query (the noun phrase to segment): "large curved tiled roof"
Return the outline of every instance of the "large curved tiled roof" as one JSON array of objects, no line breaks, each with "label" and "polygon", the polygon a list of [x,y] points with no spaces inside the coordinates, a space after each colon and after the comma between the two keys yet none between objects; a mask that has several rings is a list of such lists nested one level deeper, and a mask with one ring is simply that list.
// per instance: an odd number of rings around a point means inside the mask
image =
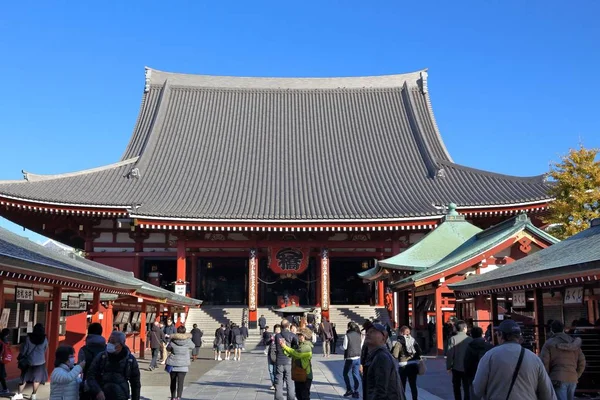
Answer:
[{"label": "large curved tiled roof", "polygon": [[391,220],[440,215],[439,206],[454,202],[461,206],[505,206],[547,200],[547,186],[542,176],[523,178],[492,173],[454,164],[438,132],[427,92],[427,71],[397,75],[349,78],[248,78],[174,74],[148,69],[142,105],[133,134],[120,162],[92,170],[53,176],[26,174],[26,181],[0,183],[0,197],[51,203],[95,206],[136,207],[138,216],[205,221],[343,221]]}]

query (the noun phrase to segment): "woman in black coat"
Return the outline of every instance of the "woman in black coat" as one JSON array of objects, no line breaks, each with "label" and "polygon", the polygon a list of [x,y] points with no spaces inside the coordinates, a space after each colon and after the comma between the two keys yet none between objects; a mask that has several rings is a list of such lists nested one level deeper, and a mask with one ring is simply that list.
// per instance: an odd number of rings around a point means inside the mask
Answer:
[{"label": "woman in black coat", "polygon": [[200,348],[202,345],[202,340],[203,332],[198,328],[197,324],[193,324],[193,328],[190,332],[192,341],[193,342],[195,347],[192,352],[192,361],[196,360],[199,353]]}]

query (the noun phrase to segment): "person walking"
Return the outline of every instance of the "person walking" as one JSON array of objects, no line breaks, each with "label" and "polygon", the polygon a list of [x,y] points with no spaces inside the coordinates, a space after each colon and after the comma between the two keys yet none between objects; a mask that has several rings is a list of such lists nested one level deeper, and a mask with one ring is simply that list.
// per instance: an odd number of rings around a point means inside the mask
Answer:
[{"label": "person walking", "polygon": [[225,336],[224,340],[225,356],[225,360],[230,360],[231,351],[232,347],[231,334],[231,323],[227,323],[225,326],[225,332],[224,330]]},{"label": "person walking", "polygon": [[480,361],[473,383],[473,392],[477,398],[511,400],[556,400],[557,398],[548,375],[540,358],[530,351],[521,346],[521,330],[518,324],[512,320],[505,320],[500,325],[496,334],[499,345],[488,351]]},{"label": "person walking", "polygon": [[267,322],[265,316],[263,315],[262,314],[258,321],[258,323],[260,330],[260,335],[262,336],[267,326]]},{"label": "person walking", "polygon": [[230,335],[230,342],[234,352],[234,361],[241,359],[241,353],[244,339],[240,328],[236,324],[232,324]]},{"label": "person walking", "polygon": [[92,365],[89,368],[86,384],[94,400],[140,400],[140,392],[141,388],[140,373],[138,362],[125,344],[126,338],[123,332],[115,331],[110,334],[107,346],[106,351],[100,354],[92,361]]},{"label": "person walking", "polygon": [[473,392],[472,384],[474,380],[480,361],[487,351],[492,350],[493,345],[487,342],[483,336],[483,331],[481,327],[472,327],[471,334],[472,340],[469,344],[465,352],[464,365],[465,375],[469,382],[470,392],[471,398],[476,398]]},{"label": "person walking", "polygon": [[292,364],[290,359],[285,354],[281,345],[281,339],[285,339],[285,345],[294,349],[298,347],[298,338],[289,329],[290,322],[284,318],[281,322],[281,332],[275,336],[276,352],[276,367],[275,390],[274,400],[284,400],[283,391],[284,382],[287,386],[287,400],[294,400],[293,380],[291,375],[292,369]]},{"label": "person walking", "polygon": [[399,360],[399,373],[403,389],[406,390],[406,382],[408,381],[411,389],[412,399],[417,400],[418,398],[417,378],[419,370],[419,364],[421,360],[422,350],[416,340],[412,337],[410,328],[406,326],[402,326],[399,331],[398,339],[392,350],[393,357]]},{"label": "person walking", "polygon": [[81,361],[78,365],[75,365],[75,349],[71,346],[60,346],[56,351],[55,356],[54,369],[51,375],[50,395],[49,400],[75,400],[80,399],[80,388],[82,380],[79,376],[86,365],[86,360]]},{"label": "person walking", "polygon": [[[467,335],[467,325],[465,321],[460,320],[455,323],[456,329],[456,335],[450,337],[448,341],[448,345],[446,361],[446,365],[448,373],[452,374],[452,382],[455,400],[470,400],[470,394],[469,381],[465,375],[464,362],[467,347],[472,340],[472,338]],[[461,386],[463,390],[464,396],[461,393]]]},{"label": "person walking", "polygon": [[366,389],[366,395],[365,400],[406,400],[397,367],[397,362],[393,357],[386,345],[388,334],[385,326],[379,323],[374,323],[369,328],[366,335],[365,343],[368,347],[368,355],[365,364],[367,372],[363,382]]},{"label": "person walking", "polygon": [[180,400],[184,387],[184,380],[186,375],[189,370],[190,360],[190,354],[195,347],[191,334],[187,334],[185,326],[179,326],[176,333],[171,335],[167,350],[169,354],[166,361],[167,369],[170,375],[170,380],[171,400]]},{"label": "person walking", "polygon": [[281,327],[278,323],[274,327],[274,333],[272,334],[267,331],[268,327],[266,327],[263,337],[268,336],[264,339],[265,347],[265,353],[267,356],[267,363],[270,379],[272,384],[269,390],[275,390],[276,374],[277,350],[275,340],[275,336],[281,332]]},{"label": "person walking", "polygon": [[243,338],[242,349],[240,350],[245,351],[245,347],[246,339],[248,338],[249,334],[248,328],[246,323],[242,323],[242,325],[240,329],[241,334]]},{"label": "person walking", "polygon": [[[298,349],[296,350],[288,346],[284,338],[279,339],[279,343],[285,355],[292,358],[292,380],[294,380],[296,400],[310,400],[310,390],[313,378],[312,367],[311,361],[313,345],[311,341],[312,337],[312,332],[307,328],[300,328],[297,335],[298,341]],[[288,393],[291,392],[288,385]]]},{"label": "person walking", "polygon": [[331,353],[333,354],[337,354],[337,344],[339,337],[336,330],[336,326],[335,323],[331,323],[332,335],[332,340]]},{"label": "person walking", "polygon": [[[77,360],[79,365],[82,365],[82,379],[84,383],[90,366],[95,357],[106,350],[106,339],[102,336],[103,330],[101,323],[91,323],[88,327],[88,334],[86,338],[85,345],[79,350]],[[85,386],[82,384],[79,399],[92,400],[88,391],[85,390]]]},{"label": "person walking", "polygon": [[580,337],[572,338],[564,332],[564,325],[561,321],[555,320],[550,325],[552,336],[545,343],[541,351],[540,357],[555,389],[558,400],[573,400],[578,381],[585,369],[586,359],[581,349],[582,341]]},{"label": "person walking", "polygon": [[33,383],[33,390],[30,399],[37,400],[37,394],[40,384],[44,384],[48,379],[48,374],[46,366],[46,354],[48,346],[48,341],[46,336],[44,327],[40,322],[33,327],[33,331],[27,337],[25,341],[21,346],[18,358],[18,364],[21,371],[20,382],[16,393],[11,400],[21,400],[24,398],[22,393],[27,383]]},{"label": "person walking", "polygon": [[0,395],[5,395],[10,393],[7,384],[6,380],[7,376],[6,369],[6,365],[12,362],[12,353],[10,350],[10,344],[8,338],[10,334],[10,330],[8,328],[4,328],[0,333],[0,383],[1,387],[0,391]]},{"label": "person walking", "polygon": [[193,324],[193,328],[190,332],[192,340],[195,346],[192,352],[192,361],[196,361],[199,353],[199,351],[202,345],[202,341],[203,333],[198,327],[197,324]]},{"label": "person walking", "polygon": [[160,324],[156,321],[155,321],[151,329],[148,333],[148,338],[147,342],[152,353],[152,358],[148,370],[151,371],[157,368],[158,360],[163,345],[165,341],[165,336],[164,331],[160,328]]},{"label": "person walking", "polygon": [[214,360],[218,360],[220,361],[224,359],[220,356],[224,348],[225,342],[225,327],[222,323],[219,328],[216,329],[215,334],[215,338],[213,342],[214,358]]},{"label": "person walking", "polygon": [[266,347],[269,345],[267,344],[272,335],[270,331],[269,332],[270,327],[269,326],[265,326],[265,328],[263,332],[262,333],[261,341],[259,344],[259,345],[263,345]]},{"label": "person walking", "polygon": [[329,357],[331,352],[331,342],[333,338],[333,333],[332,329],[331,324],[326,317],[322,317],[322,321],[319,327],[319,332],[320,338],[323,344],[323,357]]},{"label": "person walking", "polygon": [[[343,397],[351,396],[354,398],[359,398],[360,366],[360,361],[361,349],[364,342],[361,337],[360,328],[356,323],[350,322],[343,342],[344,356],[344,365],[343,374],[346,387],[346,392]],[[351,373],[353,377],[353,385],[351,385],[350,378]]]}]

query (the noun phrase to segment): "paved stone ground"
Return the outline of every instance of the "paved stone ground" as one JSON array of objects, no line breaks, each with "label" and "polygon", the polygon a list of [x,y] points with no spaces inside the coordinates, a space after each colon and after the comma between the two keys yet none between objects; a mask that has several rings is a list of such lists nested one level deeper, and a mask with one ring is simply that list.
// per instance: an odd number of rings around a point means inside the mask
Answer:
[{"label": "paved stone ground", "polygon": [[[222,361],[204,375],[196,382],[189,385],[184,392],[183,399],[216,400],[270,400],[274,398],[273,391],[269,389],[270,383],[267,367],[266,357],[260,349],[243,355],[241,362],[233,361]],[[313,372],[314,378],[311,393],[311,398],[324,400],[343,399],[342,394],[346,391],[342,374],[343,368],[343,360],[341,355],[334,355],[327,359],[316,353],[313,362]],[[436,374],[431,377],[422,377],[421,381],[432,381],[426,386],[437,387],[445,387],[449,392],[442,397],[437,396],[420,386],[419,400],[428,400],[451,399],[450,377]],[[431,364],[433,370],[443,369],[443,360],[432,360]],[[440,363],[441,368],[432,366]],[[410,397],[410,390],[406,392]],[[445,379],[440,382],[441,377]]]}]

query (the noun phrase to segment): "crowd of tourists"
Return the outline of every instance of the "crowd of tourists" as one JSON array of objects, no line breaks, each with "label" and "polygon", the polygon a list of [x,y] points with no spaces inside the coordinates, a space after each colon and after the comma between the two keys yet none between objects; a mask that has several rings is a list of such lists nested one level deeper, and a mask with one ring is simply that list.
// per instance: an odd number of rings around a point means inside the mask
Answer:
[{"label": "crowd of tourists", "polygon": [[[585,357],[581,349],[581,337],[567,334],[561,321],[549,321],[549,337],[538,356],[522,346],[523,340],[520,326],[514,320],[505,320],[495,330],[489,329],[485,334],[479,326],[469,330],[465,321],[455,321],[447,341],[446,368],[452,379],[455,400],[486,399],[573,400],[577,384],[585,368]],[[139,364],[126,344],[124,332],[114,331],[106,342],[100,323],[91,323],[85,343],[76,356],[74,347],[62,345],[56,350],[54,368],[50,378],[46,366],[48,343],[43,324],[36,324],[21,346],[16,362],[21,371],[20,382],[12,400],[22,400],[26,384],[32,384],[30,399],[36,400],[38,388],[50,379],[50,400],[77,399],[104,400],[139,400],[141,387]],[[393,341],[390,326],[376,321],[365,321],[362,327],[353,322],[349,323],[341,346],[344,351],[343,375],[346,388],[345,397],[379,400],[405,399],[405,387],[410,386],[413,400],[418,398],[417,376],[426,374],[424,353],[408,326],[402,326]],[[264,351],[275,400],[309,400],[313,378],[312,359],[317,336],[323,343],[323,357],[328,357],[334,347],[334,326],[324,317],[317,323],[301,318],[295,322],[284,319],[270,330],[265,321],[260,323]],[[170,319],[164,325],[156,321],[148,333],[148,346],[152,351],[151,372],[161,363],[169,375],[172,400],[181,399],[185,377],[191,363],[196,360],[203,340],[203,333],[196,324],[188,334],[184,326],[175,327]],[[216,329],[213,344],[215,360],[240,360],[249,333],[245,325],[227,324]],[[13,360],[8,343],[9,329],[0,331],[0,394],[7,394],[6,364]]]},{"label": "crowd of tourists", "polygon": [[[585,357],[581,349],[581,339],[565,333],[564,325],[557,320],[550,324],[550,336],[543,347],[539,356],[522,346],[523,338],[519,324],[512,320],[505,320],[494,330],[490,328],[487,336],[481,327],[473,327],[467,335],[467,322],[455,321],[447,342],[446,367],[451,377],[455,400],[490,399],[573,400],[577,383],[585,368]],[[349,323],[343,340],[344,360],[343,374],[346,390],[343,397],[360,398],[371,400],[390,400],[405,399],[405,389],[408,383],[413,400],[418,399],[417,377],[426,374],[424,352],[408,326],[402,326],[393,342],[390,327],[376,320],[364,322],[362,329],[354,322]],[[316,336],[323,340],[323,356],[328,357],[331,346],[326,343],[333,336],[330,330],[331,324],[324,318],[319,325],[310,324],[303,317],[298,324],[285,320],[274,326],[272,332],[266,324],[261,325],[262,339],[275,400],[309,400],[313,376],[311,362]]]}]

